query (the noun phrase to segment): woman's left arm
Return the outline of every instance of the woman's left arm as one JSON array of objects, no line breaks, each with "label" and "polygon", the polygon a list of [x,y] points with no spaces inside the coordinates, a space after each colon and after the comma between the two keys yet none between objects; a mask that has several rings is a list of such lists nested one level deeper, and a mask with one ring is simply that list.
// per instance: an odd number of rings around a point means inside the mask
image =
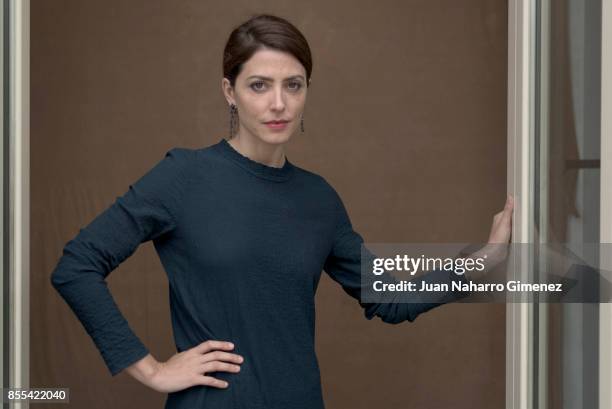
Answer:
[{"label": "woman's left arm", "polygon": [[[363,238],[353,228],[347,212],[340,198],[338,196],[338,221],[332,248],[324,264],[324,270],[332,279],[340,284],[346,293],[359,301],[360,306],[364,308],[365,318],[371,319],[378,315],[384,322],[395,324],[405,321],[414,321],[419,315],[436,307],[463,297],[465,293],[458,295],[452,292],[443,302],[421,302],[417,293],[411,292],[395,292],[387,296],[384,302],[362,302],[362,296],[372,282],[362,279],[362,262],[371,265],[376,256],[365,248],[364,255],[366,259],[362,260],[362,251]],[[507,241],[510,236],[512,204],[506,204],[505,209],[494,216],[489,242]],[[411,280],[419,288],[422,281],[435,284],[448,283],[454,280],[466,281],[466,277],[457,274],[453,271],[439,270],[434,270]],[[397,279],[387,272],[375,278],[386,283],[398,283]]]}]

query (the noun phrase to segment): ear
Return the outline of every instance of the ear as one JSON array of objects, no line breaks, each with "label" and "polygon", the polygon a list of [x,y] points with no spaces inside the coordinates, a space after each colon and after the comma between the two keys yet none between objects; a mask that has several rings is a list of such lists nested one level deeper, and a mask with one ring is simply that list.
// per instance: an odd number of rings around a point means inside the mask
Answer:
[{"label": "ear", "polygon": [[230,83],[228,79],[224,77],[222,80],[221,84],[222,90],[226,99],[228,103],[228,105],[235,104],[234,94],[234,90]]}]

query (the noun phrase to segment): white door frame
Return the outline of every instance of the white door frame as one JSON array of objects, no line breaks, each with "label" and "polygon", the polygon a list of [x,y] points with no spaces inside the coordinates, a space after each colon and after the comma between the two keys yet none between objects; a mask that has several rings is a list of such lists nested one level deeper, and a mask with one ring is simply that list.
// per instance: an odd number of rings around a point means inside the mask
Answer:
[{"label": "white door frame", "polygon": [[[3,305],[8,307],[9,352],[8,373],[8,386],[16,388],[29,388],[29,325],[30,251],[29,222],[30,206],[29,193],[30,189],[29,178],[29,114],[30,38],[30,0],[3,0],[3,13],[8,9],[8,26],[5,32],[9,35],[3,45],[9,48],[8,60],[5,65],[9,72],[8,83],[4,84],[3,93],[9,92],[8,104],[3,111],[10,115],[3,115],[3,121],[8,121],[8,148],[9,166],[8,207],[9,216],[8,235],[8,251],[9,301]],[[10,403],[9,408],[29,408],[29,403]]]},{"label": "white door frame", "polygon": [[[508,21],[508,189],[515,197],[516,206],[513,221],[513,243],[528,243],[533,241],[533,182],[530,177],[534,170],[534,94],[537,85],[535,76],[536,2],[532,0],[509,0]],[[533,329],[534,305],[529,303],[508,303],[507,307],[506,382],[506,409],[528,409],[533,407],[533,395],[539,391],[533,391]],[[601,133],[601,165],[600,242],[612,244],[612,0],[602,0]],[[599,409],[612,407],[612,342],[612,303],[601,303],[600,308],[600,324]],[[601,251],[601,269],[612,271],[612,254]],[[546,409],[546,393],[539,393],[539,408]],[[542,7],[546,7],[547,1],[542,0]],[[546,376],[545,371],[538,371],[541,375]],[[547,52],[544,46],[541,52]]]},{"label": "white door frame", "polygon": [[[508,105],[507,122],[508,128],[507,181],[508,191],[515,197],[512,243],[529,243],[532,238],[533,202],[533,182],[529,176],[533,174],[534,160],[533,156],[534,126],[533,105],[535,85],[534,59],[535,53],[535,23],[534,2],[527,0],[509,0],[508,5]],[[532,305],[527,303],[508,303],[506,307],[506,409],[525,409],[531,406],[532,394],[530,379],[532,360],[532,345],[530,341],[532,337],[533,311]],[[518,271],[529,271],[520,264]]]}]

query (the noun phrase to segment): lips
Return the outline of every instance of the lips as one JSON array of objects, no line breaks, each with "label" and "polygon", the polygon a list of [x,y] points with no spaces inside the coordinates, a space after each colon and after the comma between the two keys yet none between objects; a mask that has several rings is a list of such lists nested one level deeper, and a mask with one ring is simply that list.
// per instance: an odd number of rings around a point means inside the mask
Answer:
[{"label": "lips", "polygon": [[287,121],[280,120],[282,121],[270,121],[265,123],[268,129],[272,130],[273,131],[283,131],[288,128]]},{"label": "lips", "polygon": [[286,123],[289,121],[287,120],[273,120],[275,121],[270,121],[264,123],[266,124],[275,124]]}]

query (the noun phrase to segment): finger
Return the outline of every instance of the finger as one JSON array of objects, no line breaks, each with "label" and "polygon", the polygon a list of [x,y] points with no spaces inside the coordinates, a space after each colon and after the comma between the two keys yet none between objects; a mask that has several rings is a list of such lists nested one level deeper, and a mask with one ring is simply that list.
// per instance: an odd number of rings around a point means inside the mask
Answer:
[{"label": "finger", "polygon": [[205,375],[200,375],[202,376],[198,376],[197,381],[199,385],[203,385],[208,386],[220,388],[225,388],[229,387],[228,382],[209,376]]},{"label": "finger", "polygon": [[201,368],[204,373],[215,372],[219,371],[232,372],[240,372],[240,366],[224,362],[218,361],[210,361],[202,364]]},{"label": "finger", "polygon": [[509,223],[513,212],[513,201],[511,197],[512,196],[508,196],[503,212],[502,218],[503,222],[508,223]]},{"label": "finger", "polygon": [[238,363],[242,363],[244,359],[243,357],[237,354],[221,351],[213,351],[202,355],[202,363],[216,360],[221,361],[225,361]]},{"label": "finger", "polygon": [[514,199],[512,195],[508,195],[507,202],[508,203],[506,203],[508,207],[513,208],[514,206]]},{"label": "finger", "polygon": [[209,340],[199,344],[196,348],[197,352],[205,353],[214,349],[224,349],[226,350],[233,349],[234,345],[230,342],[213,340]]}]

